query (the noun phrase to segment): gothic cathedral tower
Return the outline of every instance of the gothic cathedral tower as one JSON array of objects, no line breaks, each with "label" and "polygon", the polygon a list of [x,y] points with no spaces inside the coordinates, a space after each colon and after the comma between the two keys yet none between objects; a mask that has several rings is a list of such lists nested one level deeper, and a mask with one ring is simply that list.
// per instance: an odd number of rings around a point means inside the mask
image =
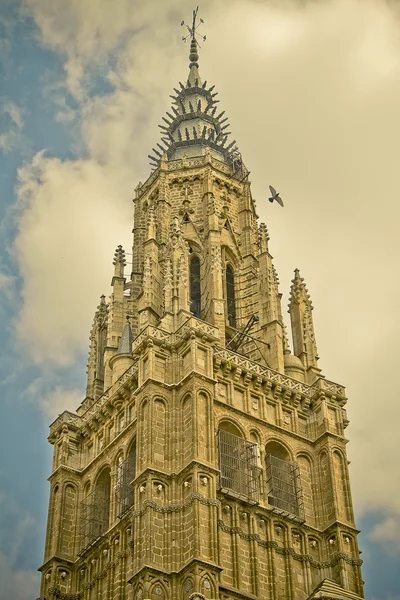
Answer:
[{"label": "gothic cathedral tower", "polygon": [[319,369],[310,296],[297,269],[292,282],[289,306],[293,344],[291,355],[283,323],[277,277],[269,250],[266,224],[258,224],[247,171],[234,141],[228,144],[227,118],[217,107],[216,93],[200,78],[194,25],[191,31],[189,79],[175,90],[172,109],[164,119],[162,142],[150,157],[154,170],[146,182],[136,187],[131,274],[127,278],[125,253],[121,246],[116,249],[110,302],[102,295],[91,330],[86,396],[76,413],[63,412],[51,426],[49,440],[54,446],[45,555],[42,571],[41,600],[66,599],[97,600],[303,600],[315,598],[358,599],[364,597],[346,456],[346,395],[343,387],[326,379]]}]

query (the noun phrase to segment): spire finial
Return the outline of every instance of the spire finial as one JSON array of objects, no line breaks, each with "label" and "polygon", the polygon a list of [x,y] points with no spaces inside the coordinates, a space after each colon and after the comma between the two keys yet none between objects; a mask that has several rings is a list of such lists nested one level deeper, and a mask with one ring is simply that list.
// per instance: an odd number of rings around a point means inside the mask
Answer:
[{"label": "spire finial", "polygon": [[[193,17],[192,26],[190,27],[183,21],[181,22],[181,26],[186,26],[189,33],[187,36],[182,36],[182,39],[185,43],[189,37],[191,40],[189,59],[190,59],[190,67],[194,65],[198,66],[197,63],[199,57],[197,48],[200,47],[196,37],[200,35],[197,30],[204,21],[200,17],[199,21],[200,21],[198,25],[196,25],[196,21],[199,7],[197,6],[195,10],[193,10]],[[201,40],[206,41],[206,35],[203,35]]]},{"label": "spire finial", "polygon": [[115,251],[114,256],[113,264],[115,268],[114,276],[123,278],[124,276],[124,268],[126,265],[126,261],[125,252],[122,246],[123,245],[119,245]]}]

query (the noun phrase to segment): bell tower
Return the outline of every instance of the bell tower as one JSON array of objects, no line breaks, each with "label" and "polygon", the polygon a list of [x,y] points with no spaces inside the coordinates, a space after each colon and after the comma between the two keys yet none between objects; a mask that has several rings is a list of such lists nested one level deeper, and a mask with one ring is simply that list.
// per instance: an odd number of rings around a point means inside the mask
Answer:
[{"label": "bell tower", "polygon": [[51,424],[49,440],[54,446],[47,533],[40,599],[125,600],[304,600],[316,598],[362,599],[363,586],[346,457],[346,393],[344,387],[327,379],[319,369],[310,295],[297,268],[291,285],[289,308],[293,346],[292,355],[282,316],[281,298],[266,225],[258,222],[248,172],[235,141],[229,142],[229,125],[213,87],[199,77],[196,9],[190,31],[189,77],[174,90],[171,110],[163,119],[162,138],[149,156],[153,170],[147,180],[136,187],[131,272],[127,274],[125,252],[120,245],[115,252],[110,302],[102,295],[92,327],[86,395],[76,413],[64,412]]}]

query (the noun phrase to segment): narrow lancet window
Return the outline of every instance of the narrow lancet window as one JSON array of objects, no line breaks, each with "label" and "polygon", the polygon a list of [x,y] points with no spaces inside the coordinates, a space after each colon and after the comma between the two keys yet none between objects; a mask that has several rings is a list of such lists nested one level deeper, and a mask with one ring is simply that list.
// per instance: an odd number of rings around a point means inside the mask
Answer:
[{"label": "narrow lancet window", "polygon": [[201,297],[200,274],[200,260],[198,256],[192,256],[190,263],[190,309],[196,318],[201,318]]},{"label": "narrow lancet window", "polygon": [[134,491],[132,486],[132,482],[135,478],[136,470],[136,441],[135,439],[129,450],[128,457],[124,460],[120,457],[117,470],[117,480],[115,489],[116,493],[117,507],[117,516],[119,517],[134,504]]},{"label": "narrow lancet window", "polygon": [[230,265],[227,265],[226,270],[226,290],[227,312],[229,325],[232,327],[236,327],[236,314],[235,293],[234,274],[232,269]]},{"label": "narrow lancet window", "polygon": [[109,527],[110,507],[110,498],[111,482],[110,469],[105,467],[97,480],[93,492],[86,497],[81,503],[81,513],[82,517],[81,526],[81,550],[92,543],[106,531]]}]

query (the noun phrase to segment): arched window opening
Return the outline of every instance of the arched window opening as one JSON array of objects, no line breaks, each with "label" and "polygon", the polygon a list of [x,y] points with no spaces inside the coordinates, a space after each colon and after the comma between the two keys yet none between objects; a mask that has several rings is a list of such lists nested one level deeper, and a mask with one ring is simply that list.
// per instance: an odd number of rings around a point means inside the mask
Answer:
[{"label": "arched window opening", "polygon": [[200,260],[198,256],[194,255],[190,261],[190,309],[196,318],[201,318],[201,295],[200,272]]},{"label": "arched window opening", "polygon": [[120,460],[117,470],[117,481],[115,491],[116,491],[117,509],[117,516],[119,517],[134,505],[134,492],[132,483],[136,475],[136,439],[134,439],[129,449],[127,457],[124,461]]},{"label": "arched window opening", "polygon": [[152,587],[150,595],[151,600],[164,600],[165,596],[163,587],[159,584],[156,584]]},{"label": "arched window opening", "polygon": [[227,310],[228,322],[231,327],[236,327],[236,314],[235,291],[235,286],[233,268],[229,265],[227,265],[226,270],[226,296]]},{"label": "arched window opening", "polygon": [[219,430],[235,435],[237,437],[243,438],[242,432],[240,430],[234,423],[228,420],[224,420],[220,422],[219,426]]},{"label": "arched window opening", "polygon": [[81,547],[82,549],[91,544],[107,530],[109,526],[110,508],[111,477],[109,468],[104,468],[97,480],[93,492],[86,497],[81,503]]},{"label": "arched window opening", "polygon": [[233,423],[227,422],[221,423],[217,434],[220,476],[220,487],[222,492],[238,497],[247,502],[254,503],[258,501],[258,485],[257,445],[246,441],[241,435],[239,430]]},{"label": "arched window opening", "polygon": [[287,513],[304,519],[304,511],[301,484],[299,467],[297,463],[289,461],[290,457],[286,448],[277,442],[273,441],[266,444],[266,480],[268,504],[278,509]]}]

